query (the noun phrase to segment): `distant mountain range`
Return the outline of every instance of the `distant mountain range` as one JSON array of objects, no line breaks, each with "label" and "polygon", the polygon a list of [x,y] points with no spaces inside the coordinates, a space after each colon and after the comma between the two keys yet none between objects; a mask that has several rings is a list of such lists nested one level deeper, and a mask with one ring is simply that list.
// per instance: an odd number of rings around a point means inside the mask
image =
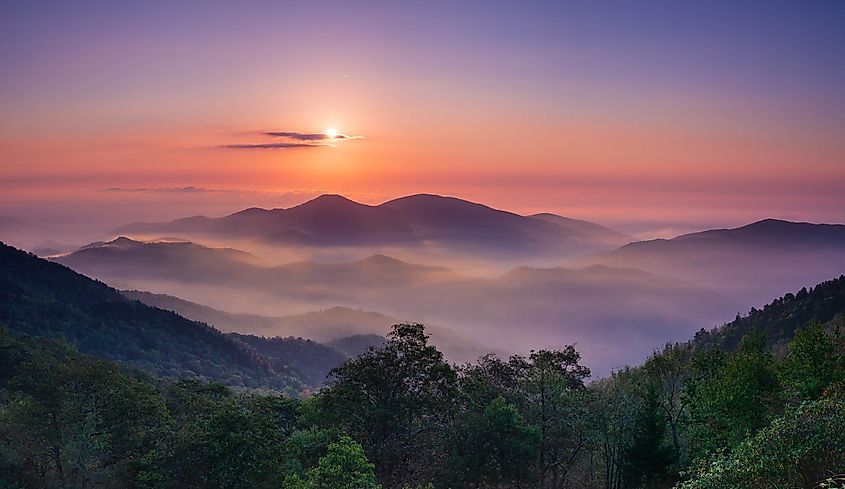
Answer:
[{"label": "distant mountain range", "polygon": [[[181,292],[187,284],[194,290],[211,287],[248,291],[258,300],[272,297],[279,305],[304,304],[325,307],[341,304],[356,307],[375,292],[388,289],[405,288],[425,283],[460,279],[460,275],[445,268],[412,264],[381,255],[376,255],[352,262],[326,263],[311,261],[294,262],[272,267],[250,254],[227,248],[214,248],[183,242],[162,242],[146,243],[122,237],[112,241],[92,244],[72,253],[53,258],[58,262],[68,266],[77,271],[125,288],[156,289],[151,283],[162,282],[183,285],[170,288],[178,297],[185,297]],[[222,307],[235,310],[243,308]]]},{"label": "distant mountain range", "polygon": [[[297,337],[309,338],[344,352],[360,352],[371,346],[381,344],[392,325],[403,321],[376,312],[342,307],[336,307],[299,314],[279,317],[227,312],[168,295],[133,290],[122,292],[124,296],[151,306],[173,311],[185,317],[212,325],[223,331],[245,333],[262,336]],[[426,332],[431,335],[431,339],[450,361],[461,363],[474,361],[479,357],[494,350],[482,346],[445,328],[426,324]]]},{"label": "distant mountain range", "polygon": [[[249,388],[268,388],[294,393],[318,387],[332,366],[383,341],[381,334],[395,319],[378,313],[337,307],[295,316],[277,317],[227,313],[169,296],[135,291],[120,292],[57,264],[0,244],[0,325],[19,335],[62,339],[81,351],[171,377],[196,377]],[[692,324],[690,317],[700,317],[708,309],[724,306],[722,298],[682,282],[636,270],[592,266],[580,270],[520,268],[495,279],[473,279],[470,289],[454,288],[465,281],[415,289],[414,302],[419,310],[453,318],[459,326],[472,311],[475,336],[486,339],[496,335],[516,345],[526,343],[548,348],[575,341],[597,376],[605,375],[611,367],[641,361],[650,348],[684,334],[677,324]],[[693,341],[699,348],[714,344],[733,349],[745,333],[763,330],[777,350],[811,320],[823,321],[830,328],[845,324],[845,276],[782,297],[746,316],[709,331],[702,328]],[[266,338],[245,333],[292,335],[300,331],[312,333],[327,344],[291,337]],[[241,332],[225,334],[205,323],[214,323],[225,330],[236,329]],[[193,321],[162,308],[178,311],[205,322]],[[436,337],[438,328],[428,329]],[[674,309],[660,308],[670,303]]]},{"label": "distant mountain range", "polygon": [[[555,347],[575,342],[599,375],[613,367],[637,361],[660,343],[680,340],[698,329],[718,324],[787,290],[797,290],[845,273],[845,225],[798,223],[769,219],[733,229],[716,229],[665,239],[629,242],[633,238],[593,223],[550,214],[524,216],[449,197],[417,194],[376,205],[363,205],[337,195],[325,195],[289,209],[248,209],[220,218],[195,217],[164,223],[138,223],[120,229],[129,236],[94,243],[50,258],[120,289],[147,290],[191,301],[190,308],[174,299],[161,306],[242,334],[259,332],[259,322],[275,334],[287,331],[327,342],[337,338],[321,336],[335,316],[346,316],[341,323],[352,334],[384,334],[393,317],[442,326],[442,334],[434,334],[437,345],[461,360],[486,349],[522,354],[539,344]],[[366,321],[356,317],[358,310],[381,312],[384,316],[367,320],[377,327],[355,329]],[[223,311],[246,312],[259,316],[223,319]],[[200,304],[216,309],[213,322],[200,312]],[[449,332],[462,341],[438,341]]]},{"label": "distant mountain range", "polygon": [[767,219],[734,229],[720,229],[682,235],[672,239],[659,239],[630,243],[614,251],[599,254],[582,262],[637,268],[659,274],[681,277],[708,288],[722,291],[746,307],[763,302],[785,290],[792,290],[805,286],[810,286],[845,272],[845,225],[800,223],[771,219]]},{"label": "distant mountain range", "polygon": [[[120,286],[166,293],[224,310],[247,310],[275,316],[289,316],[294,312],[342,306],[383,312],[390,316],[447,327],[452,331],[486,347],[511,353],[526,352],[540,344],[559,346],[576,341],[598,372],[609,370],[611,361],[633,362],[666,338],[679,339],[704,325],[713,325],[740,311],[736,304],[726,297],[686,281],[630,269],[595,266],[576,269],[522,267],[492,278],[468,277],[445,268],[410,264],[381,255],[346,263],[297,262],[278,266],[259,266],[232,250],[209,248],[187,243],[145,243],[121,238],[113,242],[100,243],[55,259],[79,271]],[[192,312],[176,304],[165,306],[191,317]],[[359,333],[384,333],[370,329]],[[443,345],[458,346],[453,342],[439,342]],[[472,348],[468,351],[476,353],[483,349]],[[193,316],[207,321],[208,316]]]},{"label": "distant mountain range", "polygon": [[135,223],[116,230],[115,234],[134,236],[169,235],[256,240],[263,243],[290,246],[410,246],[470,249],[476,252],[507,254],[529,252],[559,255],[571,255],[588,251],[613,248],[630,241],[632,237],[596,224],[549,214],[524,216],[455,198],[421,194],[396,199],[374,206],[361,204],[338,195],[324,195],[289,209],[271,209],[251,208],[220,218],[196,216],[165,223]]}]

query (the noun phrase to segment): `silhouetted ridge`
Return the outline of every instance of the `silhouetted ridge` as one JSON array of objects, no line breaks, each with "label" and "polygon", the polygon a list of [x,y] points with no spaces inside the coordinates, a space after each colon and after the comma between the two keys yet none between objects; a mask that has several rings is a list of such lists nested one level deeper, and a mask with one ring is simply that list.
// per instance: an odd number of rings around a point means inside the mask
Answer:
[{"label": "silhouetted ridge", "polygon": [[556,221],[525,216],[456,198],[426,194],[413,195],[396,199],[377,205],[362,204],[339,195],[326,194],[290,208],[270,210],[251,208],[217,219],[203,218],[173,221],[169,223],[140,223],[120,228],[117,232],[121,234],[181,233],[239,239],[255,239],[265,242],[284,245],[331,246],[367,246],[374,245],[429,246],[433,244],[465,251],[509,254],[520,253],[566,255],[597,249],[609,249],[628,241],[628,237],[591,223],[561,218]]},{"label": "silhouetted ridge", "polygon": [[774,346],[776,350],[785,348],[787,342],[794,338],[796,330],[804,327],[814,320],[823,323],[831,321],[839,314],[845,313],[845,275],[808,288],[803,288],[795,293],[788,293],[766,305],[762,309],[752,308],[746,316],[737,315],[735,320],[709,331],[703,329],[696,334],[693,343],[700,347],[717,346],[722,349],[733,350],[738,346],[743,337],[751,333],[758,332],[765,334],[770,345]]}]

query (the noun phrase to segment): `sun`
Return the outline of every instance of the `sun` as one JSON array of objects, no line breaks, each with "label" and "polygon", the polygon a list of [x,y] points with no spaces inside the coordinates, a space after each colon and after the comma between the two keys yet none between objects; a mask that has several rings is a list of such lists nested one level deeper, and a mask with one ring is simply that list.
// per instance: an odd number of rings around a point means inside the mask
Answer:
[{"label": "sun", "polygon": [[335,128],[331,127],[325,130],[325,135],[330,138],[333,139],[337,137],[338,136],[338,132]]}]

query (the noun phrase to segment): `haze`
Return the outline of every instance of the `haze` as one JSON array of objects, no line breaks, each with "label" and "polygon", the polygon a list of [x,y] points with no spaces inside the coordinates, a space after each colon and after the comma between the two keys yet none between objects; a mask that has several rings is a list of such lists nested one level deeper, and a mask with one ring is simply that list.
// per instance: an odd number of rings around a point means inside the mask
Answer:
[{"label": "haze", "polygon": [[4,2],[0,15],[0,240],[50,258],[116,287],[173,296],[155,299],[189,316],[209,306],[229,330],[252,330],[256,320],[227,314],[265,315],[263,334],[302,334],[328,341],[331,327],[381,335],[392,319],[427,322],[452,359],[464,361],[485,350],[511,353],[575,343],[598,375],[639,360],[666,341],[679,341],[780,296],[845,273],[845,96],[845,4],[838,2],[583,3],[565,2],[448,2],[150,2]]}]

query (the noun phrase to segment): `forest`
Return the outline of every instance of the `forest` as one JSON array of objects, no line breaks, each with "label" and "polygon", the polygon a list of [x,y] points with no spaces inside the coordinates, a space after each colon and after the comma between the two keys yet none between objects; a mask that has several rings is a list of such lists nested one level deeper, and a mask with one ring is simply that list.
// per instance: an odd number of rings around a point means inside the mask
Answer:
[{"label": "forest", "polygon": [[783,359],[772,354],[761,334],[746,335],[735,351],[695,348],[692,343],[668,346],[642,365],[587,384],[588,372],[574,347],[502,359],[490,355],[468,366],[451,366],[427,340],[423,325],[397,324],[382,347],[372,349],[334,369],[327,387],[306,398],[261,393],[193,380],[168,380],[75,352],[66,345],[3,332],[0,338],[0,487],[19,488],[77,487],[268,488],[568,488],[679,488],[842,487],[845,458],[845,358],[840,335],[815,322],[798,331]]}]

